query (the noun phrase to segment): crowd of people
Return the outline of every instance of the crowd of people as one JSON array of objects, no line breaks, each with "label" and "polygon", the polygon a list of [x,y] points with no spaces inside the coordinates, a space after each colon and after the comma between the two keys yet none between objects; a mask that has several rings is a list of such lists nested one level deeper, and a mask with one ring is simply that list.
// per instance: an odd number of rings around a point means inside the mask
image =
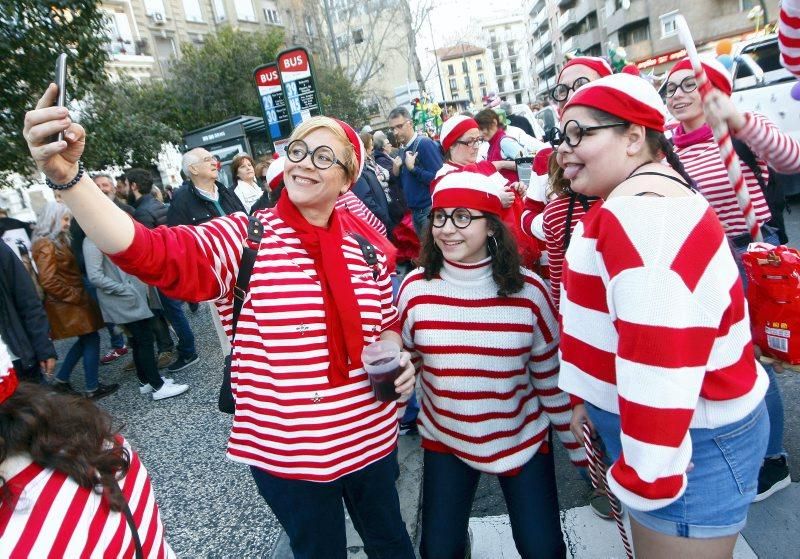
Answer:
[{"label": "crowd of people", "polygon": [[[121,177],[87,173],[81,161],[86,134],[55,101],[53,84],[27,115],[23,132],[34,160],[56,193],[32,231],[31,266],[0,242],[0,305],[0,547],[15,555],[172,557],[146,470],[132,448],[92,402],[121,388],[99,381],[101,366],[130,353],[140,392],[156,401],[181,395],[190,387],[170,377],[200,361],[184,308],[208,303],[224,355],[228,355],[235,411],[226,456],[248,467],[257,489],[287,533],[295,558],[345,557],[345,507],[370,557],[413,558],[416,554],[399,509],[397,435],[418,431],[424,456],[420,554],[424,559],[470,556],[469,515],[481,473],[498,476],[520,556],[565,558],[553,453],[559,443],[588,482],[584,429],[604,448],[609,473],[588,495],[595,513],[610,518],[609,492],[627,508],[636,554],[641,557],[730,557],[751,502],[769,497],[791,482],[783,439],[783,403],[773,368],[760,365],[751,338],[741,257],[751,240],[711,130],[721,122],[753,155],[757,168],[741,167],[764,241],[780,244],[761,185],[771,172],[800,173],[800,144],[760,114],[739,111],[731,99],[732,76],[712,58],[702,63],[714,91],[703,99],[689,61],[679,61],[668,74],[663,96],[641,76],[614,72],[602,58],[576,57],[565,63],[550,94],[561,120],[545,141],[492,109],[449,117],[435,139],[417,130],[409,110],[399,106],[386,116],[394,148],[384,133],[359,132],[336,118],[316,116],[295,127],[283,156],[267,162],[242,153],[233,159],[231,188],[220,182],[218,161],[202,147],[184,153],[182,187],[161,193],[145,169],[129,169]],[[381,339],[402,348],[391,402],[375,396],[362,362],[362,349]],[[536,155],[531,183],[519,180],[518,161]],[[53,340],[76,339],[57,367]],[[70,372],[83,363],[83,391],[73,388]],[[107,330],[111,350],[101,357],[100,332]],[[786,65],[797,62],[791,30]],[[246,249],[256,255],[251,271],[241,262]],[[781,25],[800,21],[787,11]],[[48,509],[72,511],[61,519]]]}]

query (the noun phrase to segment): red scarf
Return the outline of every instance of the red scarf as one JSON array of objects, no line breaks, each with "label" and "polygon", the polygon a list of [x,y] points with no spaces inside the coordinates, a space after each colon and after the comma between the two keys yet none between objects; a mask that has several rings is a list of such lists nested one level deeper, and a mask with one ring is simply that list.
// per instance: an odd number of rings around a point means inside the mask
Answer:
[{"label": "red scarf", "polygon": [[329,361],[328,379],[331,386],[340,386],[349,382],[349,369],[362,367],[361,354],[363,346],[362,325],[360,311],[342,248],[343,236],[338,211],[334,209],[328,227],[320,227],[310,224],[302,215],[291,201],[288,195],[280,196],[277,207],[279,217],[296,232],[302,246],[313,260],[322,292],[327,338]]}]

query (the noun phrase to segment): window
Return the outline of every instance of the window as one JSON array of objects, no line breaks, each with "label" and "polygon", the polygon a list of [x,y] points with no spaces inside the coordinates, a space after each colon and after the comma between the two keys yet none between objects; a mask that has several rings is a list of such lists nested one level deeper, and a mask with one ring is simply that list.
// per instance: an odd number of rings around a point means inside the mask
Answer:
[{"label": "window", "polygon": [[304,19],[306,34],[310,37],[316,37],[316,28],[313,20],[311,16],[306,15]]},{"label": "window", "polygon": [[647,20],[629,27],[623,31],[619,31],[619,42],[621,46],[628,46],[642,41],[649,40],[650,37],[649,32],[649,22]]},{"label": "window", "polygon": [[104,48],[111,54],[136,54],[135,47],[129,21],[127,15],[124,13],[105,11],[105,22],[106,34],[108,38],[108,43]]},{"label": "window", "polygon": [[759,0],[739,0],[740,7],[740,11],[744,12],[750,10],[756,6],[760,6]]},{"label": "window", "polygon": [[480,86],[485,86],[486,84],[486,82],[485,77],[483,73],[479,73],[481,74],[478,74],[478,82]]},{"label": "window", "polygon": [[466,60],[462,60],[462,71],[463,73],[467,73],[469,71],[468,66],[468,64]]},{"label": "window", "polygon": [[166,16],[166,12],[163,0],[145,0],[145,11],[148,16],[155,17],[155,14],[159,14],[163,20]]},{"label": "window", "polygon": [[468,76],[464,76],[464,82],[465,88],[469,91],[471,87],[471,85],[470,76],[466,75]]},{"label": "window", "polygon": [[495,75],[497,76],[501,76],[502,74],[502,69],[500,63],[496,63],[495,66]]},{"label": "window", "polygon": [[520,89],[520,84],[519,79],[515,78],[513,81],[513,89],[515,90]]},{"label": "window", "polygon": [[675,10],[660,16],[661,32],[661,38],[666,38],[677,34],[677,27],[676,18],[679,12],[678,10]]},{"label": "window", "polygon": [[457,90],[458,87],[456,78],[450,78],[449,81],[449,85],[452,91],[453,90]]},{"label": "window", "polygon": [[452,76],[455,75],[454,68],[455,67],[451,64],[448,64],[448,76]]},{"label": "window", "polygon": [[212,4],[214,13],[215,21],[218,23],[226,20],[226,14],[223,0],[213,0]]},{"label": "window", "polygon": [[336,47],[340,50],[346,50],[349,45],[349,36],[345,34],[346,35],[340,35],[335,38]]},{"label": "window", "polygon": [[355,44],[360,44],[364,42],[364,35],[363,28],[357,28],[352,31],[352,43]]},{"label": "window", "polygon": [[482,97],[486,97],[487,95],[487,89],[486,87],[482,87],[480,91],[481,91],[481,95]]},{"label": "window", "polygon": [[276,25],[280,25],[281,23],[279,13],[277,9],[264,8],[264,13],[266,21],[271,24]]},{"label": "window", "polygon": [[199,0],[183,0],[183,7],[185,15],[187,21],[194,22],[202,22],[203,20],[202,13],[200,7]]},{"label": "window", "polygon": [[514,46],[513,42],[509,42],[507,43],[508,55],[510,56],[514,56],[515,54]]},{"label": "window", "polygon": [[478,71],[482,71],[482,60],[480,59],[476,59],[476,68]]},{"label": "window", "polygon": [[516,63],[515,61],[511,61],[510,65],[511,73],[513,74],[518,72],[518,68]]},{"label": "window", "polygon": [[234,5],[237,17],[240,21],[257,22],[252,0],[234,0]]}]

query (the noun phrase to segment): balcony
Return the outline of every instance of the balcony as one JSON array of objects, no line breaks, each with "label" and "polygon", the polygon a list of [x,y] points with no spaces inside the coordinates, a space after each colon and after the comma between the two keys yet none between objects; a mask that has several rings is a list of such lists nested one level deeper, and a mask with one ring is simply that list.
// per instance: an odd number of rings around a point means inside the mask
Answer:
[{"label": "balcony", "polygon": [[577,22],[573,9],[569,9],[560,14],[558,18],[558,22],[560,30],[564,32],[578,23]]},{"label": "balcony", "polygon": [[600,29],[598,27],[581,34],[573,36],[574,42],[574,48],[579,49],[583,52],[585,52],[591,47],[601,43],[602,38]]},{"label": "balcony", "polygon": [[533,28],[537,28],[542,25],[542,24],[547,18],[547,10],[543,7],[536,15],[533,19]]},{"label": "balcony", "polygon": [[557,5],[559,8],[564,9],[569,7],[576,1],[574,0],[558,0]]},{"label": "balcony", "polygon": [[546,81],[546,80],[540,78],[536,90],[537,95],[541,95],[545,94],[548,90],[548,85]]},{"label": "balcony", "polygon": [[573,51],[575,48],[575,41],[574,37],[570,37],[563,41],[561,46],[561,50],[562,54]]},{"label": "balcony", "polygon": [[533,49],[533,54],[538,54],[551,44],[551,36],[549,31],[540,36],[537,42],[537,48]]},{"label": "balcony", "polygon": [[580,22],[592,13],[596,13],[596,6],[594,0],[579,0],[572,10],[576,22]]},{"label": "balcony", "polygon": [[625,46],[624,48],[626,52],[627,56],[626,58],[631,61],[641,61],[649,58],[653,56],[653,47],[650,40],[644,40]]},{"label": "balcony", "polygon": [[646,0],[630,0],[630,8],[626,10],[617,10],[612,14],[607,16],[605,24],[606,30],[609,35],[617,31],[624,26],[631,24],[644,19],[648,19],[649,15]]}]

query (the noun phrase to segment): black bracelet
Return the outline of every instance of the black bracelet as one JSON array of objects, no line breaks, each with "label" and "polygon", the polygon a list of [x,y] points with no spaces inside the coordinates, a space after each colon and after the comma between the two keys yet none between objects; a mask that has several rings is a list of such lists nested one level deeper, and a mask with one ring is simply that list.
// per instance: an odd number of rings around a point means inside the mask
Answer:
[{"label": "black bracelet", "polygon": [[83,176],[85,171],[83,162],[79,160],[78,164],[79,168],[77,174],[72,180],[65,184],[57,184],[53,182],[48,178],[46,178],[46,183],[49,188],[60,191],[66,190],[71,188],[79,182]]}]

